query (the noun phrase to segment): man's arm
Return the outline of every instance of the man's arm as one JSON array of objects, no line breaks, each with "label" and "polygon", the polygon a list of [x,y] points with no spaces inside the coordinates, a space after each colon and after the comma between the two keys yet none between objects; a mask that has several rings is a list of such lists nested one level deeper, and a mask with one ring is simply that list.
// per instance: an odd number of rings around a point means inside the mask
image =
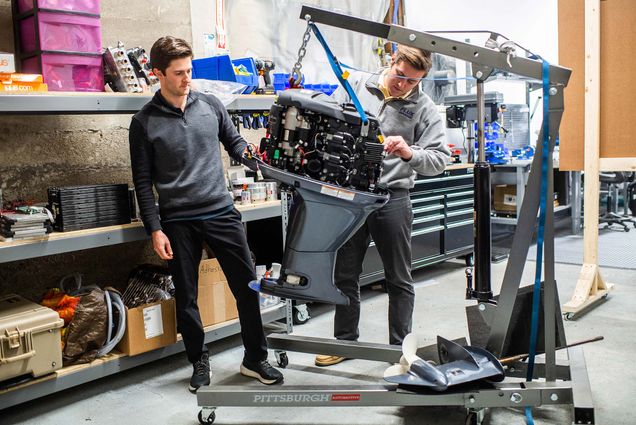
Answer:
[{"label": "man's arm", "polygon": [[135,186],[135,191],[143,224],[147,233],[152,236],[153,249],[161,259],[168,260],[172,259],[173,255],[169,240],[162,230],[159,218],[156,211],[154,195],[152,189],[152,150],[147,140],[144,128],[138,121],[133,118],[129,130],[129,141],[132,173]]},{"label": "man's arm", "polygon": [[425,124],[421,135],[410,147],[412,156],[408,162],[412,169],[419,174],[426,175],[437,175],[444,171],[450,158],[450,151],[446,143],[444,124],[440,116],[435,108],[428,108],[423,117]]},{"label": "man's arm", "polygon": [[247,147],[247,143],[239,133],[234,125],[230,116],[227,110],[219,100],[215,96],[210,96],[213,100],[213,105],[216,111],[219,123],[219,138],[229,155],[234,159],[240,162],[243,162],[243,155]]},{"label": "man's arm", "polygon": [[152,187],[152,149],[147,140],[145,130],[140,122],[133,118],[129,129],[129,142],[132,173],[136,196],[140,211],[142,221],[148,234],[161,229],[160,221],[155,206],[155,199]]}]

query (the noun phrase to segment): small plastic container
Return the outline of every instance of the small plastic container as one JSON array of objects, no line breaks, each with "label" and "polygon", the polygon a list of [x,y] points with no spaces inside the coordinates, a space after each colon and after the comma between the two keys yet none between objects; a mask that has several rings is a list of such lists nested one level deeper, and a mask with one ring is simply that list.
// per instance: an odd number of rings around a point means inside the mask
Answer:
[{"label": "small plastic container", "polygon": [[276,92],[283,91],[285,90],[285,84],[288,83],[288,74],[282,73],[274,73],[273,76],[273,85]]},{"label": "small plastic container", "polygon": [[265,181],[266,191],[266,201],[273,201],[278,199],[278,186],[277,182],[273,181],[267,181],[266,183]]},{"label": "small plastic container", "polygon": [[251,197],[251,203],[258,203],[265,202],[267,197],[266,183],[258,182],[256,183],[249,183],[248,187]]},{"label": "small plastic container", "polygon": [[101,55],[78,55],[47,53],[27,58],[22,60],[22,71],[25,73],[35,73],[43,75],[44,82],[47,82],[49,91],[69,91],[92,92],[100,92],[104,91],[104,81]]},{"label": "small plastic container", "polygon": [[[33,16],[24,19],[19,22],[20,32],[20,49],[22,53],[27,53],[45,51],[58,51],[82,53],[102,53],[102,42],[100,18],[96,17],[61,13],[40,12]],[[37,30],[36,27],[36,17],[37,19]]]},{"label": "small plastic container", "polygon": [[17,0],[18,8],[18,14],[20,14],[31,11],[35,8],[42,9],[47,9],[91,14],[98,15],[100,14],[100,0]]}]

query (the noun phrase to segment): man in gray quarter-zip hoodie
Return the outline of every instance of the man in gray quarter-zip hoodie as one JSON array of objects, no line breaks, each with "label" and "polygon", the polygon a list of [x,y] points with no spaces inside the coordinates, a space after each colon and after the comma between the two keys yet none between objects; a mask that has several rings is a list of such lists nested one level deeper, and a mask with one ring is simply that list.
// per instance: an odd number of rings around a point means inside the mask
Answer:
[{"label": "man in gray quarter-zip hoodie", "polygon": [[[236,299],[245,353],[240,369],[241,374],[257,379],[266,385],[283,381],[283,375],[267,362],[267,347],[262,325],[258,295],[248,287],[248,283],[256,278],[240,214],[235,208],[226,186],[220,148],[221,143],[232,158],[241,161],[247,145],[234,126],[226,109],[215,96],[190,91],[193,49],[183,40],[168,36],[156,41],[151,49],[150,60],[154,72],[161,84],[161,90],[133,117],[129,132],[132,171],[139,208],[146,231],[152,236],[153,248],[160,258],[168,261],[175,288],[177,327],[182,336],[188,359],[193,365],[193,372],[189,385],[190,392],[195,392],[201,386],[210,384],[210,368],[208,350],[204,343],[204,332],[197,303],[199,262],[202,256],[203,242],[207,243],[214,252],[227,278],[231,291]],[[153,186],[158,195],[159,215],[155,206]]]},{"label": "man in gray quarter-zip hoodie", "polygon": [[[381,182],[389,188],[390,202],[370,215],[363,226],[339,249],[335,269],[335,283],[350,299],[350,306],[336,305],[334,325],[334,337],[344,340],[357,340],[359,336],[360,300],[359,278],[364,257],[372,237],[382,260],[389,299],[389,343],[399,345],[411,330],[414,304],[414,292],[411,274],[411,236],[413,216],[408,190],[414,186],[415,174],[436,175],[444,170],[450,156],[450,151],[446,145],[444,125],[433,102],[419,87],[420,80],[426,76],[431,66],[431,52],[399,45],[389,68],[385,68],[372,75],[355,72],[348,79],[363,108],[378,117],[387,155],[384,161]],[[315,360],[316,365],[327,366],[344,361],[345,357],[318,355]],[[345,90],[341,88],[332,95],[341,103],[351,102]]]}]

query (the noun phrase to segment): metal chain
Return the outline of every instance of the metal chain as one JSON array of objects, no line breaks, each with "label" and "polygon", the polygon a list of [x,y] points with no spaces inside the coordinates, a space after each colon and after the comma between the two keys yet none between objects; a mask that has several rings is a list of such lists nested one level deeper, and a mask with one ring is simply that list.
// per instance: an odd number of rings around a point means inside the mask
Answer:
[{"label": "metal chain", "polygon": [[297,61],[294,66],[292,71],[291,76],[294,80],[295,85],[299,85],[302,79],[302,75],[301,71],[302,65],[302,61],[306,53],[306,48],[309,41],[311,37],[311,21],[308,20],[306,30],[303,36],[302,43],[298,51],[298,57]]}]

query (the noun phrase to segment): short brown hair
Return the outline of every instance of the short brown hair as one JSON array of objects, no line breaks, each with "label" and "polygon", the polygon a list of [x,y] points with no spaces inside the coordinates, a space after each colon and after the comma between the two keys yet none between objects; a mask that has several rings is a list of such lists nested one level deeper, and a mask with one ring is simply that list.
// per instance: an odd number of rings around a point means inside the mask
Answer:
[{"label": "short brown hair", "polygon": [[394,56],[396,64],[402,61],[407,62],[417,70],[425,71],[424,77],[427,75],[432,66],[431,52],[426,50],[402,45],[398,45]]},{"label": "short brown hair", "polygon": [[188,42],[182,39],[170,36],[165,36],[158,39],[153,45],[150,52],[150,63],[152,68],[157,68],[164,74],[173,59],[179,59],[187,57],[193,57],[192,49]]}]

